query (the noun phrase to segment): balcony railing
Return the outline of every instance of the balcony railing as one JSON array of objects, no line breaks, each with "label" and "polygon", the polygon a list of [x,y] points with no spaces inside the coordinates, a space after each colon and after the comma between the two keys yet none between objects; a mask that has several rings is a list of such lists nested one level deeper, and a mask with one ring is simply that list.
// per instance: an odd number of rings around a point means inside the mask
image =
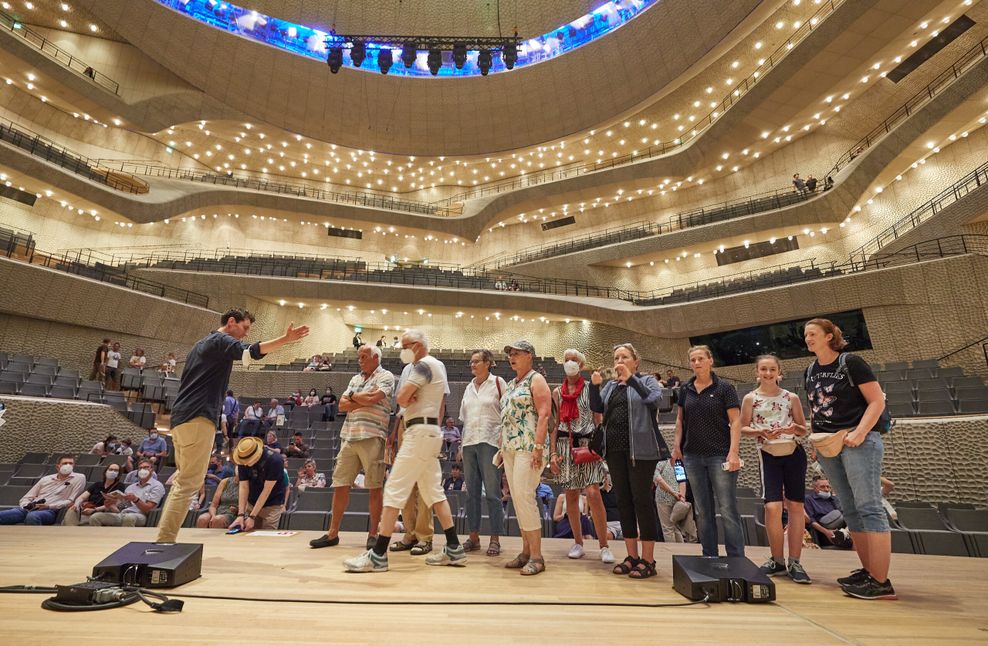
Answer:
[{"label": "balcony railing", "polygon": [[22,22],[6,12],[0,11],[0,26],[7,29],[64,66],[91,80],[96,84],[119,96],[119,84],[113,80],[59,47],[40,34],[24,26]]}]

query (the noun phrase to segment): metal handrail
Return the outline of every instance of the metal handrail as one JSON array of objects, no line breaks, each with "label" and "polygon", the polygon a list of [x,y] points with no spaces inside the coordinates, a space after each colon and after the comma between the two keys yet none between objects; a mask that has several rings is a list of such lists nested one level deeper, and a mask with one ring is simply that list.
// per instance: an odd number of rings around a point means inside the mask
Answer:
[{"label": "metal handrail", "polygon": [[60,48],[43,36],[24,26],[22,22],[6,12],[0,11],[0,25],[18,35],[24,40],[66,67],[88,78],[96,84],[119,96],[119,84],[104,74]]},{"label": "metal handrail", "polygon": [[870,255],[874,254],[906,232],[913,229],[923,222],[929,219],[945,208],[988,182],[988,162],[986,162],[881,232],[875,237],[854,250],[850,255],[851,260],[865,260]]},{"label": "metal handrail", "polygon": [[5,142],[29,153],[77,174],[120,191],[135,194],[143,194],[149,191],[148,184],[134,177],[127,176],[124,182],[124,174],[118,171],[100,167],[94,160],[69,150],[42,136],[5,119],[0,118],[0,142]]},{"label": "metal handrail", "polygon": [[961,352],[977,345],[980,344],[985,348],[986,354],[986,362],[988,362],[988,336],[985,336],[938,358],[937,361],[941,361],[945,359]]}]

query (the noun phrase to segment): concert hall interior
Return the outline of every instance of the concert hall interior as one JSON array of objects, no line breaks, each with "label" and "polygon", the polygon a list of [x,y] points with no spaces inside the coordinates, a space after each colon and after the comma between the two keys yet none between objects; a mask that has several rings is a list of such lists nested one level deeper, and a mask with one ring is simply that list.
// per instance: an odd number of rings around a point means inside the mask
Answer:
[{"label": "concert hall interior", "polygon": [[[988,620],[981,597],[988,575],[988,403],[988,0],[235,0],[0,0],[0,557],[0,626],[13,644],[107,639],[90,610],[148,622],[144,637],[158,643],[225,643],[243,631],[265,643],[465,639],[478,643],[581,639],[779,642],[808,637],[822,643],[983,640]],[[119,576],[93,570],[117,558]],[[723,574],[699,583],[701,569]]]}]

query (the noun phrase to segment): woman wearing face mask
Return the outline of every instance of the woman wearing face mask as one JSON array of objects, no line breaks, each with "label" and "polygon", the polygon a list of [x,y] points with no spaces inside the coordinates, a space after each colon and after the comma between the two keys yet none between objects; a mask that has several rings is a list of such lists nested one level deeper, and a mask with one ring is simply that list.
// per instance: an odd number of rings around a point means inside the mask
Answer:
[{"label": "woman wearing face mask", "polygon": [[114,454],[118,448],[116,436],[111,434],[104,440],[95,444],[89,453],[103,457]]},{"label": "woman wearing face mask", "polygon": [[596,413],[602,414],[605,433],[605,458],[618,500],[622,532],[629,557],[613,568],[613,573],[639,579],[655,576],[654,543],[658,537],[659,524],[652,493],[652,480],[658,460],[668,458],[669,452],[658,428],[656,407],[662,391],[653,375],[643,375],[638,372],[640,359],[635,347],[627,343],[614,346],[613,361],[615,378],[602,387],[603,378],[599,371],[592,372],[590,389],[590,407]]},{"label": "woman wearing face mask", "polygon": [[67,509],[62,524],[68,526],[88,525],[90,517],[94,512],[105,511],[105,504],[104,497],[106,493],[113,491],[123,492],[124,488],[120,474],[120,467],[115,464],[109,464],[105,470],[103,481],[94,483],[87,488]]},{"label": "woman wearing face mask", "polygon": [[312,388],[307,395],[303,401],[302,405],[307,407],[312,408],[320,404],[320,398],[315,388]]},{"label": "woman wearing face mask", "polygon": [[804,326],[804,338],[808,349],[817,356],[805,373],[806,392],[810,405],[813,434],[839,434],[843,436],[839,453],[832,457],[825,456],[822,448],[818,450],[818,458],[842,506],[843,513],[862,567],[837,581],[847,595],[864,599],[896,599],[895,591],[888,577],[891,552],[891,536],[886,513],[883,507],[880,475],[884,448],[878,425],[886,405],[884,394],[870,366],[861,357],[841,351],[847,344],[839,327],[826,319],[812,319]]},{"label": "woman wearing face mask", "polygon": [[196,522],[196,528],[204,528],[225,529],[236,519],[238,508],[239,482],[235,471],[233,476],[225,478],[218,484],[207,511],[199,515]]},{"label": "woman wearing face mask", "polygon": [[[804,506],[806,466],[807,460],[805,452],[795,438],[805,434],[805,422],[798,396],[778,386],[783,371],[776,355],[766,354],[756,358],[757,389],[744,396],[741,408],[741,434],[756,439],[762,474],[765,522],[772,556],[759,569],[768,576],[787,573],[795,583],[810,584],[811,580],[800,563],[805,519]],[[788,512],[789,562],[784,560],[784,535],[782,516],[784,502]]]},{"label": "woman wearing face mask", "polygon": [[693,493],[703,556],[718,556],[718,533],[715,516],[719,512],[722,518],[727,556],[744,556],[744,538],[737,503],[737,472],[741,467],[739,455],[741,434],[740,405],[736,390],[732,384],[719,378],[712,370],[713,358],[709,347],[701,345],[689,348],[688,359],[695,376],[679,388],[678,411],[672,460],[682,460]]},{"label": "woman wearing face mask", "polygon": [[564,490],[567,514],[574,538],[574,543],[567,556],[576,560],[584,555],[584,539],[580,519],[580,493],[585,489],[587,502],[600,548],[600,558],[603,563],[613,563],[615,559],[608,545],[606,512],[599,488],[605,477],[603,460],[579,464],[573,462],[570,439],[576,446],[588,447],[595,428],[595,416],[590,407],[589,388],[580,374],[586,362],[583,353],[575,349],[566,349],[563,356],[563,365],[566,376],[561,386],[553,391],[554,404],[559,412],[557,427],[551,432],[550,447],[550,466],[554,482]]}]

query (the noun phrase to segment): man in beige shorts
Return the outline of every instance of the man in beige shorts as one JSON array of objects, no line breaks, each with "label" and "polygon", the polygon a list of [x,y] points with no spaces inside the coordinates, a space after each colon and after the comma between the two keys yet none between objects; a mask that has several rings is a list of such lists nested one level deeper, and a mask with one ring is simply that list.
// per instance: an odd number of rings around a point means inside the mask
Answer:
[{"label": "man in beige shorts", "polygon": [[370,533],[367,542],[368,549],[375,544],[383,503],[383,489],[385,470],[384,455],[385,443],[388,432],[391,407],[391,399],[395,384],[394,374],[380,367],[381,349],[373,346],[363,345],[358,349],[357,359],[361,372],[353,377],[339,401],[339,410],[347,413],[341,432],[342,444],[333,474],[332,520],[327,535],[310,541],[311,548],[331,547],[339,544],[339,532],[343,516],[348,506],[350,487],[362,469],[365,475],[364,486],[369,492]]}]

